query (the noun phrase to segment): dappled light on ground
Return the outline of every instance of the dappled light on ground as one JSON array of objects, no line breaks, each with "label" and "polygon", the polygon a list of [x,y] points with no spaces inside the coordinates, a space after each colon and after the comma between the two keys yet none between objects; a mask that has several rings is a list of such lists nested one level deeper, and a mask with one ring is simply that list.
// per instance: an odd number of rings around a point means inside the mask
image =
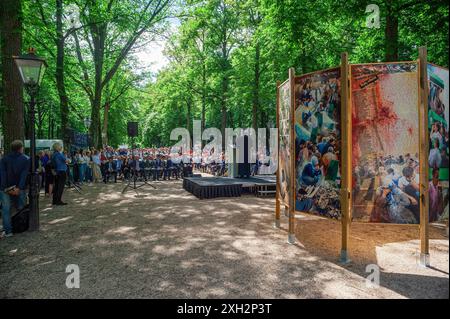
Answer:
[{"label": "dappled light on ground", "polygon": [[[230,199],[199,200],[182,189],[180,181],[154,183],[158,189],[141,188],[138,195],[131,190],[121,195],[123,184],[85,186],[81,195],[70,189],[65,196],[70,206],[53,208],[47,198],[41,204],[41,230],[36,233],[25,233],[0,242],[0,297],[50,297],[79,298],[83,297],[140,298],[345,298],[408,297],[426,295],[434,297],[448,297],[448,266],[438,265],[439,270],[424,270],[417,267],[413,255],[405,262],[398,258],[418,245],[407,240],[387,241],[385,236],[381,236],[381,244],[371,245],[366,260],[356,258],[352,266],[343,267],[337,263],[340,229],[337,222],[302,216],[297,219],[298,244],[287,245],[286,218],[282,216],[282,229],[273,229],[274,199],[249,196]],[[366,289],[365,284],[365,262],[376,260],[381,264],[384,278],[379,289]],[[65,284],[66,276],[65,269],[68,264],[76,264],[80,267],[81,289],[66,289]],[[439,256],[448,254],[448,240],[432,241],[432,262],[437,248],[442,250]],[[355,255],[362,249],[358,242],[367,240],[364,233],[358,233],[357,226],[352,235]],[[420,289],[413,287],[407,292],[404,281],[420,282]],[[396,231],[379,229],[373,230],[373,235],[391,233]],[[410,268],[400,269],[392,266],[407,262]]]}]

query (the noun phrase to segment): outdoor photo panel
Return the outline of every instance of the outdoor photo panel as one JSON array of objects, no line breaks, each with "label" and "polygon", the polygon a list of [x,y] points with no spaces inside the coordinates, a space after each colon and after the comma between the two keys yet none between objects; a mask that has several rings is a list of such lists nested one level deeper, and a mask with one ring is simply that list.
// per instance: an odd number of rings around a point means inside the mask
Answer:
[{"label": "outdoor photo panel", "polygon": [[279,180],[280,190],[279,196],[281,204],[289,207],[289,193],[291,182],[290,148],[291,146],[290,138],[291,122],[291,103],[290,82],[289,80],[280,85],[279,90],[279,133],[280,137],[279,144],[279,172],[278,176]]},{"label": "outdoor photo panel", "polygon": [[340,219],[340,199],[339,195],[340,177],[340,67],[297,77],[295,81],[295,138],[296,162],[295,168],[296,176],[296,210],[315,214],[326,217]]},{"label": "outdoor photo panel", "polygon": [[360,222],[392,223],[403,224],[418,224],[420,220],[419,197],[419,130],[418,97],[418,67],[416,62],[400,62],[402,63],[351,65],[352,122],[352,161],[353,221]]},{"label": "outdoor photo panel", "polygon": [[428,157],[430,173],[429,194],[429,222],[435,222],[448,220],[448,203],[449,175],[449,147],[448,143],[449,131],[449,70],[431,64],[427,64],[427,70],[429,85],[428,108],[428,119],[430,140],[429,149],[429,157]]}]

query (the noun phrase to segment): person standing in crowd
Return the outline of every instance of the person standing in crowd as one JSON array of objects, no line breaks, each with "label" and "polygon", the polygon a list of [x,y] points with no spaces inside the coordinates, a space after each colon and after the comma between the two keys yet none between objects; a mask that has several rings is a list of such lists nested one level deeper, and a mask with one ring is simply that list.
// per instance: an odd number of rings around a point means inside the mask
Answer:
[{"label": "person standing in crowd", "polygon": [[94,150],[92,157],[93,178],[93,181],[96,182],[100,181],[102,176],[100,166],[101,168],[101,163],[100,154],[98,150]]},{"label": "person standing in crowd", "polygon": [[38,163],[37,170],[39,178],[39,192],[42,187],[44,183],[45,177],[45,172],[43,160],[45,152],[41,150],[41,151],[38,152]]},{"label": "person standing in crowd", "polygon": [[103,182],[106,184],[109,180],[112,175],[114,178],[114,183],[117,183],[117,165],[116,161],[113,160],[113,157],[110,157],[108,161],[105,165],[105,171],[104,178]]},{"label": "person standing in crowd", "polygon": [[155,168],[153,175],[153,180],[159,180],[160,176],[160,171],[161,173],[163,164],[159,154],[158,154],[156,159],[154,163],[154,170]]},{"label": "person standing in crowd", "polygon": [[66,179],[67,177],[68,184],[74,183],[74,177],[73,170],[72,159],[69,152],[68,151],[64,151],[63,154],[64,155],[66,159],[67,169],[67,174]]},{"label": "person standing in crowd", "polygon": [[12,228],[10,211],[11,209],[11,202],[14,202],[18,210],[22,209],[25,205],[26,199],[26,194],[25,190],[26,186],[27,176],[30,170],[30,161],[28,157],[23,154],[24,150],[23,144],[20,140],[16,140],[11,143],[11,153],[3,157],[0,163],[0,197],[2,205],[2,210],[3,230],[2,237],[12,237]]},{"label": "person standing in crowd", "polygon": [[52,196],[53,192],[54,180],[54,176],[52,171],[53,169],[51,158],[52,155],[50,151],[47,151],[48,160],[46,161],[44,166],[45,174],[45,183],[44,187],[45,191],[45,196],[48,197]]},{"label": "person standing in crowd", "polygon": [[90,154],[91,154],[89,150],[88,150],[84,152],[83,153],[84,160],[86,164],[85,178],[87,183],[92,184],[93,180],[92,166],[92,162]]},{"label": "person standing in crowd", "polygon": [[122,169],[122,164],[123,162],[121,156],[117,156],[116,160],[115,158],[116,166],[116,171],[117,177],[120,177]]},{"label": "person standing in crowd", "polygon": [[129,161],[128,157],[124,157],[124,159],[122,163],[122,172],[123,180],[127,180],[129,179],[130,169]]},{"label": "person standing in crowd", "polygon": [[47,156],[47,151],[40,151],[42,152],[41,156],[42,170],[42,181],[41,186],[44,187],[45,185],[45,164],[46,166],[49,159],[48,154]]},{"label": "person standing in crowd", "polygon": [[53,205],[66,205],[68,204],[62,201],[62,197],[64,190],[66,180],[67,168],[67,160],[62,151],[62,145],[59,143],[54,143],[53,148],[54,152],[52,157],[52,161],[55,173],[55,188],[53,194]]},{"label": "person standing in crowd", "polygon": [[77,159],[78,168],[79,174],[78,173],[79,181],[79,182],[81,186],[84,182],[85,178],[86,167],[86,164],[83,152],[84,151],[80,150],[76,157]]}]

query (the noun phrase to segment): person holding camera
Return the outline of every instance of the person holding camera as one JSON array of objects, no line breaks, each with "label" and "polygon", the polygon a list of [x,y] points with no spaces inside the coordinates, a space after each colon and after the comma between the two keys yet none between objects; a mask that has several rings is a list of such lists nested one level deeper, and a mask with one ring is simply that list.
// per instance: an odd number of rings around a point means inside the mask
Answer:
[{"label": "person holding camera", "polygon": [[25,190],[27,182],[27,176],[30,170],[30,161],[28,157],[23,154],[24,150],[23,144],[20,140],[16,140],[11,143],[11,152],[0,160],[0,196],[2,207],[3,232],[2,236],[7,237],[12,236],[12,228],[10,211],[12,201],[16,206],[17,210],[21,210],[26,205],[26,194]]}]

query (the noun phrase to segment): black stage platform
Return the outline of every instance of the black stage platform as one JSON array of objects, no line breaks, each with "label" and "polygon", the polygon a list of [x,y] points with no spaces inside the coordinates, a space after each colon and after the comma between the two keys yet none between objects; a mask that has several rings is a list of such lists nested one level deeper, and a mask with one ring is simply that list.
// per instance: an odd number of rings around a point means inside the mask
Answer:
[{"label": "black stage platform", "polygon": [[221,197],[240,197],[245,189],[253,190],[256,187],[276,187],[276,179],[275,175],[261,175],[243,179],[244,178],[214,177],[188,177],[183,179],[183,188],[200,199],[205,199]]}]

